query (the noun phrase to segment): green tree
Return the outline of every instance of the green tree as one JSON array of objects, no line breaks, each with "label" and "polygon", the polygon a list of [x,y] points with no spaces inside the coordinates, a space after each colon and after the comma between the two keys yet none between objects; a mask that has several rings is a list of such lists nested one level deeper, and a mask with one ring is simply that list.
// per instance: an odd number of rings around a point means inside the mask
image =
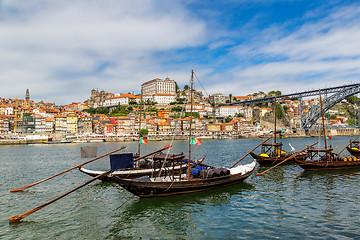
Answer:
[{"label": "green tree", "polygon": [[227,123],[231,122],[233,118],[230,116],[229,116],[225,118],[225,123]]},{"label": "green tree", "polygon": [[282,92],[279,90],[275,91],[271,91],[267,94],[269,95],[273,95],[278,96],[282,95]]},{"label": "green tree", "polygon": [[[193,112],[192,115],[194,118],[199,118],[200,116],[198,112]],[[185,118],[186,117],[190,116],[190,112],[186,112],[185,114]]]},{"label": "green tree", "polygon": [[359,104],[359,100],[356,96],[352,95],[354,96],[350,96],[346,98],[347,101],[352,104]]},{"label": "green tree", "polygon": [[187,85],[185,85],[184,88],[185,91],[187,91],[191,88]]},{"label": "green tree", "polygon": [[148,135],[148,131],[149,133],[148,129],[140,129],[140,133],[139,131],[140,136],[143,136]]}]

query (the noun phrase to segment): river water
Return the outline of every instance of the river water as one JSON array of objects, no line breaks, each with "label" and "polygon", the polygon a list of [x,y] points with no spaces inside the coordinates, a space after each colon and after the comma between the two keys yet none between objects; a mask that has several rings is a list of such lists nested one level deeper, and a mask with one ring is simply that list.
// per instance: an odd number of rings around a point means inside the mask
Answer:
[{"label": "river water", "polygon": [[[360,239],[360,186],[359,181],[360,169],[344,170],[331,170],[319,172],[305,172],[296,165],[283,165],[260,177],[253,174],[244,182],[231,186],[203,192],[168,197],[149,199],[139,199],[113,182],[94,182],[40,210],[25,218],[19,223],[9,223],[8,218],[14,215],[21,214],[40,205],[85,182],[89,177],[81,173],[77,169],[18,193],[9,193],[10,189],[24,186],[43,179],[84,162],[80,157],[80,146],[98,146],[98,156],[127,145],[127,151],[137,151],[137,142],[119,143],[65,144],[0,146],[1,155],[0,208],[0,239],[162,239],[352,239]],[[206,163],[218,166],[230,166],[255,146],[260,143],[260,139],[230,139],[228,140],[202,140],[202,146],[193,146],[194,158],[199,159],[206,154]],[[310,144],[323,139],[315,138],[282,138],[285,150],[290,151],[289,143],[298,150],[305,148],[305,144]],[[329,142],[338,153],[349,141],[352,137],[333,137]],[[170,143],[169,140],[142,145],[142,154],[157,150]],[[108,157],[87,165],[87,168],[104,170],[110,167]],[[171,153],[187,152],[188,145],[187,141],[174,141]],[[257,172],[264,171],[266,167],[258,167]],[[248,157],[242,161],[250,162],[252,158]]]}]

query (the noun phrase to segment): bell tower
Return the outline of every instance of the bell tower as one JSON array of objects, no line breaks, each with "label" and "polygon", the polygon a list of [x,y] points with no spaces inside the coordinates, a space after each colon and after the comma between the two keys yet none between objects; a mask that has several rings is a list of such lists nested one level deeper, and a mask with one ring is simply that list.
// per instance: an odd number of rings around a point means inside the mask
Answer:
[{"label": "bell tower", "polygon": [[27,103],[30,99],[29,89],[26,89],[26,96],[25,99]]}]

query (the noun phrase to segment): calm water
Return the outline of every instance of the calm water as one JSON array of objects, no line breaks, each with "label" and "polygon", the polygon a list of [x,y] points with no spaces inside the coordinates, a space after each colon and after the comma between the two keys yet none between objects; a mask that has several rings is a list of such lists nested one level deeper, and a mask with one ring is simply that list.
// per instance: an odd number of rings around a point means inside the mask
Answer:
[{"label": "calm water", "polygon": [[[199,193],[152,199],[139,199],[114,183],[108,182],[95,182],[69,195],[25,218],[21,223],[9,224],[8,218],[32,209],[86,181],[89,177],[75,170],[31,188],[21,193],[9,193],[10,189],[24,186],[40,180],[81,163],[80,148],[91,144],[65,144],[54,145],[0,146],[2,179],[0,183],[1,196],[0,201],[0,239],[170,239],[349,239],[360,239],[360,186],[359,182],[360,170],[354,170],[315,172],[305,172],[296,165],[283,165],[261,177],[253,175],[242,183],[228,187]],[[193,151],[196,159],[206,155],[206,163],[221,166],[230,166],[260,142],[260,139],[242,139],[238,140],[203,140],[203,146],[194,146]],[[135,142],[129,143],[106,143],[92,144],[98,146],[98,156],[116,149],[124,145],[128,146],[127,151],[137,151],[137,146]],[[305,138],[299,139],[287,138],[283,139],[284,149],[290,150],[289,141],[298,151],[319,138]],[[330,142],[338,152],[346,145],[351,137],[334,137]],[[162,141],[143,145],[143,154],[159,149],[170,142]],[[188,146],[186,141],[175,141],[172,152],[186,152]],[[107,169],[109,164],[107,158],[90,164],[87,168]],[[256,172],[261,172],[267,168],[258,168]],[[244,162],[252,161],[249,157]]]}]

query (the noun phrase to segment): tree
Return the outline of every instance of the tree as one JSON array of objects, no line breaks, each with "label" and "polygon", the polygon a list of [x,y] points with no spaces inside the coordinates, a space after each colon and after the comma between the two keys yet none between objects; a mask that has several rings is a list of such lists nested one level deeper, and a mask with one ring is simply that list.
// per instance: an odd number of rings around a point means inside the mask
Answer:
[{"label": "tree", "polygon": [[357,103],[358,105],[359,101],[359,100],[356,96],[352,95],[354,96],[350,96],[346,98],[347,101],[352,104],[356,104]]},{"label": "tree", "polygon": [[273,95],[278,96],[282,95],[282,92],[279,90],[275,91],[271,91],[267,94],[269,95]]},{"label": "tree", "polygon": [[171,110],[171,112],[181,112],[183,108],[180,106],[175,106],[177,107],[173,107]]},{"label": "tree", "polygon": [[225,118],[225,123],[228,123],[232,121],[232,117],[230,116],[229,116]]},{"label": "tree", "polygon": [[[195,118],[199,118],[200,117],[198,112],[192,112],[192,116]],[[186,117],[190,116],[190,112],[186,112],[185,114],[185,118]]]},{"label": "tree", "polygon": [[233,94],[229,94],[229,101],[231,105],[232,95]]},{"label": "tree", "polygon": [[140,129],[139,133],[140,135],[141,136],[148,135],[148,129]]},{"label": "tree", "polygon": [[187,85],[185,85],[184,88],[185,91],[187,91],[191,88]]}]

